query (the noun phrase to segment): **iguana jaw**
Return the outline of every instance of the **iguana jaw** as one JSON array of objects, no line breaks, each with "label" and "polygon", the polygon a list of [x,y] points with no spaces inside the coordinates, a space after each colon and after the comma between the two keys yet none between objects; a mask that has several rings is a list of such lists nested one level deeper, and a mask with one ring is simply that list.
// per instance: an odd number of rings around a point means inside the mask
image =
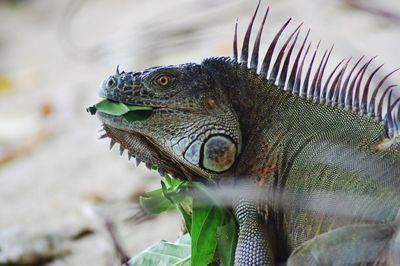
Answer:
[{"label": "iguana jaw", "polygon": [[132,157],[136,159],[136,166],[143,162],[147,168],[156,170],[163,176],[167,173],[172,175],[176,178],[183,178],[193,180],[197,180],[207,178],[209,177],[209,173],[196,169],[189,164],[170,154],[170,152],[165,151],[151,139],[136,131],[123,129],[119,125],[119,121],[123,119],[122,117],[113,116],[100,112],[96,114],[103,123],[103,127],[105,132],[103,136],[111,139],[110,149],[116,143],[120,144],[120,151],[122,156],[123,151],[127,149],[129,159]]},{"label": "iguana jaw", "polygon": [[[93,115],[96,115],[103,124],[106,134],[111,140],[110,148],[116,143],[120,144],[120,148],[121,156],[124,150],[128,150],[128,156],[136,158],[136,164],[143,162],[150,169],[155,169],[163,176],[167,173],[172,175],[177,178],[183,178],[191,180],[198,180],[211,179],[212,175],[208,172],[201,169],[190,164],[185,160],[165,149],[145,133],[147,131],[148,125],[153,123],[152,119],[157,120],[164,116],[163,112],[179,112],[184,113],[189,111],[182,108],[168,108],[166,107],[146,105],[131,105],[122,103],[108,99],[104,99],[97,104],[88,108],[87,111]],[[120,106],[108,108],[100,105],[104,102],[111,102],[107,104],[124,106]],[[201,115],[203,112],[195,112]],[[129,111],[129,109],[134,109],[134,111]],[[133,114],[134,118],[130,118]]]}]

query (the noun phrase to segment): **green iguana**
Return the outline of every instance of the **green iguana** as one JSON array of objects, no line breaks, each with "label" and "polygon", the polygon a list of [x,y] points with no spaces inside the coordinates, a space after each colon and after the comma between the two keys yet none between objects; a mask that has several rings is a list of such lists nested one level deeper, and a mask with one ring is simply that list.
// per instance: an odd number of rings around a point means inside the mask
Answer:
[{"label": "green iguana", "polygon": [[261,38],[269,7],[265,14],[255,39],[251,55],[249,47],[252,28],[260,4],[259,2],[244,38],[239,59],[236,22],[233,46],[233,57],[206,58],[201,64],[192,63],[152,67],[140,72],[118,72],[105,80],[101,87],[100,96],[116,103],[117,113],[111,114],[94,106],[88,109],[104,123],[105,137],[111,138],[111,146],[117,143],[139,162],[157,166],[161,174],[170,173],[176,178],[213,183],[223,186],[228,181],[247,193],[232,199],[232,210],[240,227],[234,265],[274,265],[281,262],[290,265],[350,265],[367,264],[400,265],[400,240],[398,211],[400,204],[400,98],[394,97],[394,85],[387,86],[386,81],[394,71],[372,86],[374,77],[382,66],[368,72],[372,60],[360,59],[350,68],[350,60],[340,62],[329,75],[325,73],[332,50],[325,51],[320,62],[316,63],[319,43],[311,56],[311,45],[308,41],[309,30],[303,40],[298,42],[301,25],[294,30],[279,51],[275,53],[277,43],[290,21],[286,22],[272,41],[264,58],[258,57]]}]

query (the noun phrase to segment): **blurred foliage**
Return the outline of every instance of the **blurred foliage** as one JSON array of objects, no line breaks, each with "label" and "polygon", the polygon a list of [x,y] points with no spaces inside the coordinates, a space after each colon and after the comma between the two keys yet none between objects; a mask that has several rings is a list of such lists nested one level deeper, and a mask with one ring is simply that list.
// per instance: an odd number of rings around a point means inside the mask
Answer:
[{"label": "blurred foliage", "polygon": [[190,259],[190,265],[196,266],[197,265],[202,266],[217,262],[221,265],[233,265],[234,259],[234,252],[237,241],[237,226],[234,218],[231,212],[224,206],[223,202],[202,183],[176,180],[167,175],[163,183],[161,188],[147,193],[139,200],[145,211],[151,214],[157,214],[174,209],[178,210],[182,215],[188,235],[186,235],[181,239],[189,239],[190,249],[187,244],[182,245],[181,240],[176,243],[171,243],[162,241],[150,247],[131,259],[129,265],[188,265]]}]

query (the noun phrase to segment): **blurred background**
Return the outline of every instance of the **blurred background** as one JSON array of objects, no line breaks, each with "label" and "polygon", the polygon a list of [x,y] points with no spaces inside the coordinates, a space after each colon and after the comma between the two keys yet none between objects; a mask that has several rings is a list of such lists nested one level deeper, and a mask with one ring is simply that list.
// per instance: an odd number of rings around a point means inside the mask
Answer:
[{"label": "blurred background", "polygon": [[[85,112],[85,108],[98,102],[97,88],[102,81],[114,72],[118,63],[121,70],[133,71],[156,65],[196,62],[211,56],[231,55],[232,38],[235,20],[239,17],[239,36],[243,36],[257,0],[141,0],[60,0],[56,1],[34,0],[0,0],[0,248],[0,265],[17,261],[25,256],[39,260],[67,254],[51,261],[48,265],[110,265],[113,251],[110,239],[104,228],[104,217],[112,217],[122,244],[129,255],[134,255],[153,243],[163,239],[174,241],[180,232],[181,222],[178,214],[163,214],[156,218],[137,224],[128,219],[135,213],[138,196],[144,192],[159,187],[160,178],[157,173],[128,161],[126,153],[120,159],[118,147],[108,152],[109,140],[98,140],[99,121]],[[299,22],[304,22],[302,36],[309,27],[313,29],[311,37],[314,41],[323,40],[322,46],[325,50],[335,43],[335,51],[330,67],[343,58],[378,55],[375,65],[385,64],[383,74],[400,66],[400,1],[396,0],[263,0],[261,7],[262,14],[270,4],[271,10],[264,33],[264,51],[278,29],[288,17],[293,17],[292,30]],[[57,252],[42,244],[43,235],[57,236],[62,245]],[[392,76],[392,83],[400,82],[400,76]]]}]

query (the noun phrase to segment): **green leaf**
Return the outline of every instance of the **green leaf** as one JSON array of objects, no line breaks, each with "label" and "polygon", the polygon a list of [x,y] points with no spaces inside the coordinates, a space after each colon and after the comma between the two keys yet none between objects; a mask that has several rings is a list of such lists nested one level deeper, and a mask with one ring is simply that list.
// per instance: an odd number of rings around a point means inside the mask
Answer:
[{"label": "green leaf", "polygon": [[[199,194],[197,199],[202,199],[202,201],[196,201],[196,197],[193,201],[192,242],[192,263],[199,263],[198,265],[211,262],[202,260],[202,257],[206,255],[209,260],[212,254],[211,249],[217,247],[217,257],[221,265],[229,266],[234,264],[234,259],[237,242],[237,224],[231,212],[224,207],[223,202],[204,185],[202,183],[192,182],[191,186],[196,189]],[[199,223],[194,221],[198,213],[197,206],[199,204],[199,208],[203,208],[203,213],[205,209],[210,212],[208,216],[203,215],[203,223]],[[200,230],[208,231],[210,232],[201,232],[201,242],[195,241],[198,237],[196,233],[196,227],[204,227]],[[200,252],[199,256],[195,256],[194,249]],[[205,239],[202,235],[208,235],[210,239]],[[207,250],[203,250],[203,245],[205,246],[209,245]],[[214,207],[207,207],[211,204]]]},{"label": "green leaf", "polygon": [[183,183],[188,183],[188,181],[185,181],[178,179],[173,178],[171,175],[167,174],[165,175],[165,179],[168,185],[172,187],[176,187],[182,184]]},{"label": "green leaf", "polygon": [[131,111],[145,111],[152,110],[153,108],[149,106],[143,106],[129,105],[117,102],[112,101],[107,99],[104,99],[95,105],[96,110],[112,115],[119,116],[126,114]]},{"label": "green leaf", "polygon": [[[206,186],[201,183],[184,181],[174,179],[167,175],[164,182],[160,182],[162,188],[146,193],[145,197],[141,197],[140,202],[144,209],[152,213],[157,213],[175,208],[180,212],[184,220],[186,228],[191,237],[191,255],[190,261],[191,265],[206,265],[216,261],[221,265],[228,266],[233,265],[236,246],[237,244],[237,224],[231,212],[225,208],[223,202]],[[164,265],[189,265],[187,264],[171,264],[165,263]],[[166,250],[166,255],[176,256],[173,254],[169,254],[170,250]],[[160,254],[153,254],[154,258],[158,258]],[[153,265],[151,264],[137,264],[140,265]]]},{"label": "green leaf", "polygon": [[133,257],[129,260],[128,265],[133,266],[157,266],[161,265],[170,266],[190,266],[191,251],[190,242],[190,236],[187,234],[180,238],[174,243],[169,242],[165,241],[161,241],[151,246],[137,255]]},{"label": "green leaf", "polygon": [[164,197],[174,204],[174,205],[181,215],[184,220],[186,230],[191,234],[192,216],[185,210],[189,207],[191,210],[191,201],[188,200],[188,196],[186,195],[185,191],[189,183],[186,181],[176,180],[172,179],[169,175],[166,175],[166,182],[161,181],[162,191]]},{"label": "green leaf", "polygon": [[222,219],[223,215],[220,209],[214,206],[210,207],[204,207],[204,204],[200,200],[193,199],[193,205],[192,224],[191,228],[192,246],[192,258],[191,260],[192,266],[202,266],[207,265],[213,261],[217,245],[217,230],[218,226],[222,224]]},{"label": "green leaf", "polygon": [[162,189],[158,189],[147,193],[139,198],[139,202],[142,207],[147,213],[152,214],[158,214],[167,211],[176,209],[176,206],[169,200],[164,196]]},{"label": "green leaf", "polygon": [[130,111],[122,116],[129,121],[143,121],[147,119],[151,116],[152,112],[147,110],[140,110],[136,111]]},{"label": "green leaf", "polygon": [[238,230],[236,222],[233,216],[230,212],[226,211],[225,210],[224,225],[217,228],[217,239],[218,243],[217,246],[220,263],[220,265],[225,266],[234,266],[234,260],[237,241]]},{"label": "green leaf", "polygon": [[178,206],[178,210],[184,220],[186,230],[188,231],[191,236],[192,220],[192,216],[188,213],[185,210],[182,206],[181,204]]}]

